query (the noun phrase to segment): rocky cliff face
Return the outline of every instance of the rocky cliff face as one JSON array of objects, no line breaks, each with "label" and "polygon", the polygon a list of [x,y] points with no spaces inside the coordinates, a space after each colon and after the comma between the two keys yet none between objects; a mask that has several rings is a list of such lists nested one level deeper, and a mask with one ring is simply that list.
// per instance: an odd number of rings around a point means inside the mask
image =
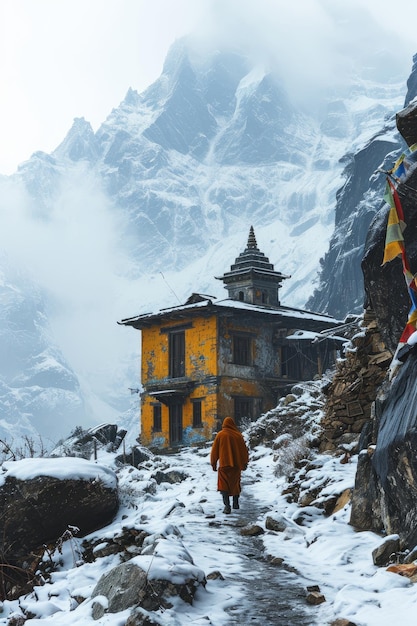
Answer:
[{"label": "rocky cliff face", "polygon": [[[399,534],[404,548],[413,549],[417,543],[417,419],[415,381],[417,370],[417,359],[412,346],[404,363],[399,362],[390,380],[386,379],[378,392],[371,421],[362,436],[362,451],[360,455],[353,499],[351,522],[357,528]],[[363,261],[365,284],[368,301],[387,344],[394,353],[407,319],[410,304],[400,258],[381,267],[384,250],[387,215],[388,210],[386,205],[372,224]],[[417,218],[415,212],[415,201],[417,185],[417,165],[412,163],[405,178],[398,185],[397,189],[403,209],[406,226],[404,237],[406,253],[413,275],[417,269]],[[397,115],[397,126],[409,146],[417,141],[416,103],[411,103]]]},{"label": "rocky cliff face", "polygon": [[387,164],[385,160],[388,153],[388,164],[400,150],[400,142],[393,130],[395,123],[392,119],[383,130],[358,152],[347,156],[345,172],[347,180],[344,186],[338,191],[335,218],[335,230],[323,260],[319,287],[307,303],[308,308],[320,311],[326,311],[340,319],[350,312],[360,313],[364,306],[364,286],[361,265],[366,237],[369,227],[381,205],[385,181],[376,171],[379,166],[386,170]]},{"label": "rocky cliff face", "polygon": [[416,404],[415,378],[417,371],[417,360],[413,354],[402,367],[399,373],[392,383],[386,382],[380,390],[375,405],[375,411],[367,437],[368,447],[360,453],[352,504],[351,524],[361,530],[368,529],[389,534],[399,534],[402,542],[402,548],[413,549],[417,544],[417,466],[416,461],[417,441],[416,426],[417,420],[415,408]]}]

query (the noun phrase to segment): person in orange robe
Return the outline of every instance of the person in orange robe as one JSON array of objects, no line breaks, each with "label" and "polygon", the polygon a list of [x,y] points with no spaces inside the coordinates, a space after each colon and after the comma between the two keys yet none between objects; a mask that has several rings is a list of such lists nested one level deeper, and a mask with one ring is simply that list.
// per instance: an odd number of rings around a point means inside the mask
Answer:
[{"label": "person in orange robe", "polygon": [[249,456],[248,449],[241,433],[231,417],[226,417],[223,422],[222,429],[217,434],[212,445],[210,461],[213,471],[217,471],[217,463],[218,465],[218,476],[217,487],[222,495],[224,506],[223,513],[231,513],[230,500],[230,496],[233,496],[233,509],[239,509],[239,497],[241,490],[241,471],[246,469],[249,461]]}]

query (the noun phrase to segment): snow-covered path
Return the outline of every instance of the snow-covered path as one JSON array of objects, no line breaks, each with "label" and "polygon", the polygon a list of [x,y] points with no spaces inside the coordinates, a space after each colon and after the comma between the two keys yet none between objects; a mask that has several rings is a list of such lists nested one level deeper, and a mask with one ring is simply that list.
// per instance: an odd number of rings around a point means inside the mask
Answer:
[{"label": "snow-covered path", "polygon": [[[224,608],[229,617],[229,624],[250,624],[255,626],[287,624],[294,626],[308,626],[314,623],[313,611],[306,604],[305,587],[295,572],[289,571],[283,566],[271,565],[265,557],[263,544],[260,537],[241,535],[242,528],[255,524],[269,509],[263,500],[263,491],[258,489],[259,483],[256,478],[256,468],[249,469],[243,476],[239,511],[232,511],[231,515],[223,514],[221,497],[216,491],[216,474],[212,473],[208,461],[202,457],[208,475],[200,477],[206,491],[201,499],[202,515],[196,519],[186,514],[183,524],[179,524],[187,545],[197,564],[202,567],[207,574],[219,569],[225,580],[217,584],[216,595],[227,594],[224,604]],[[211,581],[207,589],[213,586]],[[271,491],[275,489],[271,483]],[[214,623],[227,623],[223,621]]]},{"label": "snow-covered path", "polygon": [[[241,508],[230,515],[223,514],[221,495],[216,491],[217,475],[211,470],[208,448],[183,450],[179,455],[161,457],[161,463],[169,465],[171,471],[188,472],[189,476],[181,483],[170,485],[165,483],[160,485],[171,503],[173,498],[177,504],[168,517],[180,532],[183,543],[192,556],[195,564],[202,569],[209,578],[204,592],[200,591],[194,605],[178,624],[203,623],[219,626],[223,624],[241,624],[257,626],[287,624],[294,626],[311,626],[314,622],[314,615],[305,600],[305,587],[293,571],[289,571],[283,566],[270,565],[264,558],[264,548],[260,538],[241,535],[241,528],[255,523],[269,508],[264,499],[264,488],[259,481],[256,464],[251,467],[242,475],[242,495],[240,501]],[[210,575],[218,571],[223,578],[211,579]],[[276,488],[274,484],[269,482],[272,497]]]},{"label": "snow-covered path", "polygon": [[[167,562],[165,573],[187,567],[188,559],[205,574],[208,583],[198,589],[192,605],[179,601],[171,608],[155,611],[156,622],[169,626],[245,624],[256,626],[287,624],[294,626],[309,626],[315,622],[308,615],[304,589],[294,572],[267,563],[263,558],[263,544],[260,538],[241,535],[242,527],[256,522],[269,507],[265,499],[265,486],[260,482],[256,464],[252,464],[242,477],[243,490],[240,510],[228,515],[222,514],[223,504],[217,489],[217,474],[212,471],[209,461],[210,447],[196,448],[185,449],[177,454],[156,456],[137,468],[126,466],[118,470],[121,505],[115,520],[109,525],[86,538],[99,546],[119,535],[123,528],[143,530],[148,534],[148,546],[154,542],[173,559]],[[101,576],[120,564],[120,556],[116,554],[100,557],[91,563],[79,558],[75,564],[74,553],[81,554],[81,540],[76,539],[64,545],[63,554],[56,555],[56,570],[49,581],[18,601],[5,601],[0,612],[0,625],[8,626],[11,615],[27,612],[35,616],[24,623],[40,625],[72,626],[75,620],[84,625],[123,626],[131,610],[106,614],[96,621],[92,617],[92,592]],[[150,574],[158,561],[148,552]],[[98,462],[113,465],[113,457],[104,455]],[[274,497],[275,484],[267,479],[270,496]],[[86,598],[79,606],[73,598]],[[175,475],[179,482],[168,482]]]},{"label": "snow-covered path", "polygon": [[[262,540],[255,536],[242,536],[240,532],[241,528],[256,523],[260,514],[264,513],[265,509],[260,501],[244,493],[241,498],[242,509],[229,520],[215,522],[211,525],[220,536],[216,539],[227,546],[231,541],[236,548],[238,557],[238,568],[233,573],[233,578],[241,587],[243,594],[242,601],[231,605],[227,611],[231,618],[230,624],[241,624],[257,626],[287,624],[294,626],[312,626],[315,618],[312,608],[306,605],[306,594],[305,587],[297,574],[284,566],[271,564],[266,557]],[[247,493],[249,485],[244,486]]]}]

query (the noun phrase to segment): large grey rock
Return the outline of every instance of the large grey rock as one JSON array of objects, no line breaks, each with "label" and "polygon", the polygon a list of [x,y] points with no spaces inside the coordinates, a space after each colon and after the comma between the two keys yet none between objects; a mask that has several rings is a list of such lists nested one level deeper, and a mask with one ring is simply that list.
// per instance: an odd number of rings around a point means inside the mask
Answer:
[{"label": "large grey rock", "polygon": [[392,536],[386,537],[382,544],[375,549],[374,549],[372,553],[373,561],[376,566],[386,566],[391,563],[395,562],[396,556],[399,551],[400,547],[400,540],[398,535],[390,535]]},{"label": "large grey rock", "polygon": [[54,457],[72,456],[88,459],[92,459],[97,457],[97,450],[101,449],[105,449],[110,452],[114,452],[118,450],[127,432],[125,429],[121,429],[115,424],[104,423],[86,430],[80,427],[76,428],[71,436],[66,439],[50,452],[49,456]]},{"label": "large grey rock", "polygon": [[[376,417],[378,428],[375,451],[372,459],[372,463],[378,483],[381,496],[380,501],[381,512],[385,530],[387,534],[397,533],[409,544],[417,540],[411,537],[416,535],[417,521],[417,414],[415,409],[417,400],[417,391],[415,383],[417,372],[417,355],[411,355],[392,383],[386,397],[376,403]],[[408,546],[413,548],[416,544]]]},{"label": "large grey rock", "polygon": [[[93,604],[93,619],[100,619],[105,612],[114,613],[133,607],[140,607],[148,611],[155,611],[161,608],[169,608],[173,606],[171,598],[178,596],[184,601],[191,604],[196,591],[200,584],[205,584],[205,579],[200,569],[196,576],[196,569],[191,562],[188,574],[183,572],[175,583],[168,577],[154,576],[148,567],[146,571],[137,563],[131,561],[117,566],[101,577],[93,591],[92,598],[98,598]],[[170,565],[167,561],[165,568],[167,572]],[[160,568],[156,565],[158,558],[156,556],[155,567]]]},{"label": "large grey rock", "polygon": [[417,401],[417,389],[415,383],[417,372],[417,356],[412,354],[401,368],[393,382],[385,386],[375,404],[375,413],[373,429],[376,434],[376,445],[371,458],[362,453],[359,459],[352,500],[351,522],[357,529],[383,531],[388,534],[398,534],[401,539],[401,546],[411,549],[417,545],[417,413],[415,409]]},{"label": "large grey rock", "polygon": [[159,608],[153,599],[153,595],[147,584],[146,572],[136,565],[128,562],[120,565],[114,568],[108,573],[104,574],[97,584],[92,594],[93,598],[103,595],[106,600],[103,604],[99,599],[93,603],[92,617],[97,620],[102,617],[106,610],[111,613],[115,613],[142,603],[146,604],[147,608],[154,609]]},{"label": "large grey rock", "polygon": [[351,509],[350,524],[356,528],[362,530],[366,529],[376,532],[383,532],[384,526],[381,514],[380,497],[377,478],[372,465],[372,450],[368,451],[364,450],[359,454],[356,474],[355,478],[354,495]]}]

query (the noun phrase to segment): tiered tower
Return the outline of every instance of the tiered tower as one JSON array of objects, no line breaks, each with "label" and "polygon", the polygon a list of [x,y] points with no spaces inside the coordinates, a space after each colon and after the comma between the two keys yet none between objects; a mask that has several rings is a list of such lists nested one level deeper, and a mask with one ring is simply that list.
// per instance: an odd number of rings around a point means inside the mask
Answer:
[{"label": "tiered tower", "polygon": [[290,277],[274,270],[274,266],[269,261],[269,260],[258,248],[253,227],[252,225],[250,228],[246,249],[235,259],[235,263],[231,266],[230,271],[221,276],[216,278],[223,281],[228,293],[230,299],[244,302],[252,304],[257,304],[267,306],[279,306],[279,289],[283,280]]}]

